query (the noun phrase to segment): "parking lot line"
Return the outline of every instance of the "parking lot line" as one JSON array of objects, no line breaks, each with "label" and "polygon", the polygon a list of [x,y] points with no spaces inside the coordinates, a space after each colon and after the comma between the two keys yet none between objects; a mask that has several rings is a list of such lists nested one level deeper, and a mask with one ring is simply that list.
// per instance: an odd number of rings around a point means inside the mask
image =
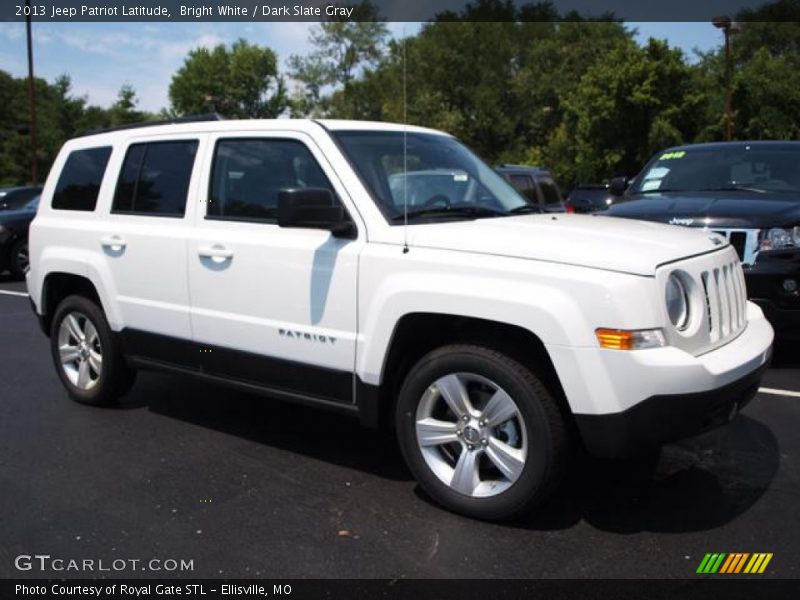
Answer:
[{"label": "parking lot line", "polygon": [[796,391],[785,390],[770,388],[761,387],[758,391],[761,393],[784,396],[795,397],[800,397],[800,392]]},{"label": "parking lot line", "polygon": [[5,295],[21,297],[27,297],[30,295],[29,294],[25,292],[21,292],[6,290],[0,290],[0,295]]}]

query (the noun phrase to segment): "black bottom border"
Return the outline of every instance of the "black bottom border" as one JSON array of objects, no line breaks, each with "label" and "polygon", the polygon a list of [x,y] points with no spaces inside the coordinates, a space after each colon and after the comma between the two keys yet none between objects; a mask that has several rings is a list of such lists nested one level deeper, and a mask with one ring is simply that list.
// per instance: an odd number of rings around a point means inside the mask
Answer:
[{"label": "black bottom border", "polygon": [[[800,580],[763,579],[760,575],[699,576],[695,579],[649,580],[626,579],[622,580],[568,579],[539,580],[448,579],[343,579],[339,580],[311,579],[214,580],[206,579],[189,580],[55,579],[7,579],[0,581],[0,598],[7,600],[22,598],[40,598],[58,600],[82,598],[151,600],[169,598],[190,598],[208,600],[228,600],[242,598],[269,598],[299,600],[333,599],[360,600],[427,599],[492,600],[526,598],[531,599],[574,599],[588,600],[604,598],[619,600],[671,599],[690,600],[723,597],[727,600],[745,600],[780,598],[795,598],[800,590]],[[123,586],[136,590],[123,593]],[[98,591],[68,592],[81,589]]]}]

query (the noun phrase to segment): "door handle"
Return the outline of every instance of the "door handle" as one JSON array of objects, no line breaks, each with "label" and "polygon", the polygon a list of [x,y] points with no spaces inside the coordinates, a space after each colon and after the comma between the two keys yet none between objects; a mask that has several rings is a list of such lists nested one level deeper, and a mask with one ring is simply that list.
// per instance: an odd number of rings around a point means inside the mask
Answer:
[{"label": "door handle", "polygon": [[114,252],[118,252],[124,249],[127,244],[125,240],[121,237],[117,235],[110,235],[101,238],[100,242],[103,247],[108,248]]},{"label": "door handle", "polygon": [[233,251],[220,244],[216,244],[209,246],[202,246],[198,248],[198,255],[202,258],[208,258],[217,263],[221,263],[231,259],[234,255]]}]

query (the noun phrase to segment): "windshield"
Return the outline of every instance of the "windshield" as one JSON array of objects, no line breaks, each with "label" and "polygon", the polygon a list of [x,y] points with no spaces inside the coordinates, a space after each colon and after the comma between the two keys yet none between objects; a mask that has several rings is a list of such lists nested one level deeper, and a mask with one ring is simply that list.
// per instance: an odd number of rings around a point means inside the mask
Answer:
[{"label": "windshield", "polygon": [[404,199],[407,206],[410,219],[425,217],[469,219],[505,215],[528,203],[517,191],[459,142],[447,136],[412,132],[406,134],[404,158],[404,133],[400,131],[339,131],[333,133],[385,216],[391,223],[399,223],[404,213]]},{"label": "windshield", "polygon": [[755,144],[738,144],[725,147],[691,147],[663,152],[647,165],[631,188],[630,193],[655,193],[663,191],[711,191],[715,190],[765,192],[800,192],[800,143],[796,147],[783,145],[771,147]]}]

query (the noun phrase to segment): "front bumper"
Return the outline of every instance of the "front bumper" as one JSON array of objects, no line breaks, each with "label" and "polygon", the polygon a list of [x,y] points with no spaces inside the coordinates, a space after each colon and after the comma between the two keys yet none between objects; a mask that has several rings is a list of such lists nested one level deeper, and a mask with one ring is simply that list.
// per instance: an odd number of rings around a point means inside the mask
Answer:
[{"label": "front bumper", "polygon": [[748,302],[748,325],[740,335],[723,346],[699,356],[671,347],[626,352],[596,348],[568,348],[548,347],[584,443],[591,453],[600,456],[623,456],[642,446],[655,445],[693,435],[725,423],[753,397],[771,357],[773,330],[760,309]]},{"label": "front bumper", "polygon": [[717,389],[701,392],[671,395],[652,396],[624,412],[605,415],[576,415],[576,422],[586,447],[594,456],[617,457],[629,456],[642,448],[651,447],[699,434],[730,422],[738,413],[757,393],[763,375],[769,366],[769,357],[764,364],[738,380]]},{"label": "front bumper", "polygon": [[778,337],[782,339],[796,338],[800,337],[800,290],[788,291],[783,287],[786,280],[793,280],[800,285],[800,250],[778,250],[760,253],[754,265],[745,268],[744,272],[748,295],[752,301],[759,305],[775,330]]},{"label": "front bumper", "polygon": [[784,308],[772,300],[760,298],[751,298],[751,301],[757,304],[762,310],[768,320],[772,325],[776,332],[776,336],[781,340],[800,339],[800,308]]}]

